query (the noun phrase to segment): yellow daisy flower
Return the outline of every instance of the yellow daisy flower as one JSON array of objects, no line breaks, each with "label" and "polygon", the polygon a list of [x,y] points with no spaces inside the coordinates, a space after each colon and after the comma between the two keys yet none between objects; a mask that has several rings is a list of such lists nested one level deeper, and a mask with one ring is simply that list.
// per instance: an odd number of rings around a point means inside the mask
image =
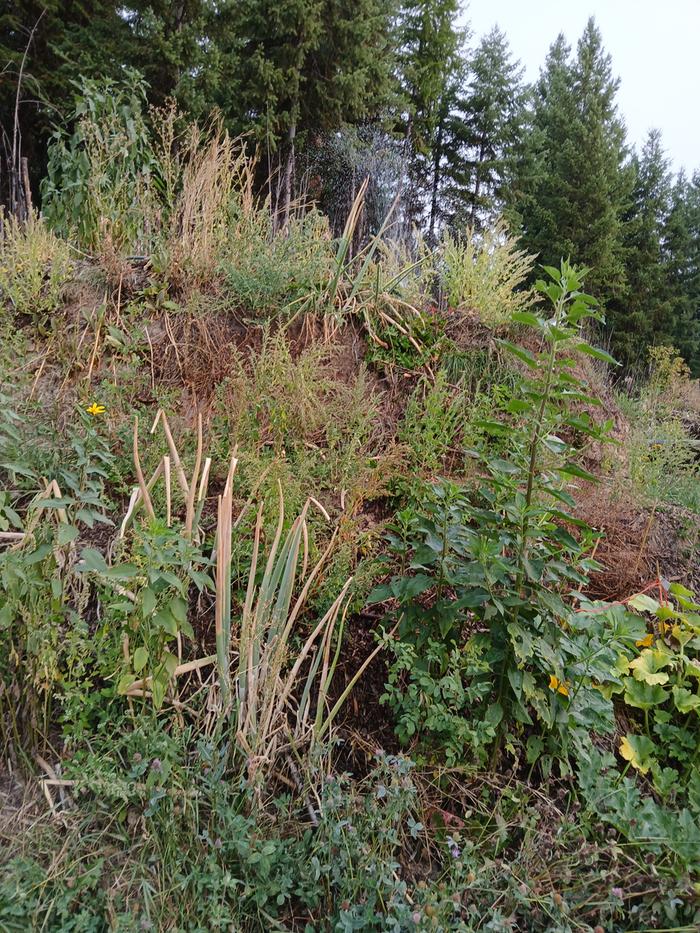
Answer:
[{"label": "yellow daisy flower", "polygon": [[105,406],[97,404],[98,403],[94,402],[85,410],[92,416],[97,416],[105,413],[106,409]]}]

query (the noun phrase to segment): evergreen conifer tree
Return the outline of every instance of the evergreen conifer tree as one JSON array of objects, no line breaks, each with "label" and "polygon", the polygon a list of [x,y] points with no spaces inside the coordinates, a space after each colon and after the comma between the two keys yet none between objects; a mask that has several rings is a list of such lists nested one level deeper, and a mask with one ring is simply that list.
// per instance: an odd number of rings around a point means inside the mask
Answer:
[{"label": "evergreen conifer tree", "polygon": [[526,91],[523,82],[523,71],[518,62],[513,60],[505,34],[496,27],[482,39],[469,60],[469,78],[466,96],[461,107],[463,114],[459,135],[462,148],[462,158],[458,176],[460,184],[453,192],[454,221],[477,226],[493,218],[503,207],[505,190],[513,174],[524,132]]},{"label": "evergreen conifer tree", "polygon": [[681,171],[671,193],[671,207],[666,225],[664,243],[665,263],[671,308],[671,341],[680,351],[688,363],[694,376],[700,378],[700,171],[696,171],[689,181]]},{"label": "evergreen conifer tree", "polygon": [[645,360],[647,346],[656,343],[669,343],[673,327],[664,256],[664,232],[670,208],[672,178],[659,131],[653,129],[647,137],[640,156],[634,154],[629,165],[629,172],[633,182],[629,206],[622,216],[623,226],[624,261],[627,284],[624,294],[609,304],[606,315],[614,352],[622,360],[629,363]]},{"label": "evergreen conifer tree", "polygon": [[458,0],[408,0],[403,6],[399,24],[400,49],[399,76],[402,98],[398,130],[404,135],[406,145],[408,222],[418,224],[425,220],[429,239],[433,241],[442,210],[442,190],[456,156],[454,141],[455,116],[465,74],[462,49],[467,34],[456,25],[460,10]]},{"label": "evergreen conifer tree", "polygon": [[629,195],[630,177],[625,168],[625,129],[617,111],[615,98],[619,82],[613,77],[610,56],[604,51],[599,30],[591,18],[579,42],[575,58],[571,61],[570,50],[562,36],[551,46],[543,72],[535,89],[532,139],[524,163],[529,166],[529,176],[515,181],[511,194],[511,205],[522,219],[524,245],[546,263],[556,265],[562,257],[574,257],[592,268],[587,284],[601,300],[606,301],[624,295],[625,283],[621,219]]}]

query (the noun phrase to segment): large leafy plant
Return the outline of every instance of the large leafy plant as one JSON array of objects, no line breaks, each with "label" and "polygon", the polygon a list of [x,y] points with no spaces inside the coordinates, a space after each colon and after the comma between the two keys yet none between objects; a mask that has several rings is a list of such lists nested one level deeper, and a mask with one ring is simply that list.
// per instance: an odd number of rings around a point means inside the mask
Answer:
[{"label": "large leafy plant", "polygon": [[553,754],[565,763],[576,728],[611,729],[611,707],[590,682],[604,673],[615,643],[630,644],[639,630],[622,619],[608,631],[587,613],[574,613],[572,596],[586,581],[586,574],[597,565],[586,555],[595,536],[573,513],[572,485],[579,479],[594,479],[581,465],[575,439],[604,438],[610,424],[598,425],[588,410],[597,403],[575,371],[579,353],[611,360],[582,337],[584,322],[599,315],[595,300],[581,290],[583,273],[563,262],[560,269],[546,268],[547,278],[536,285],[551,310],[516,311],[510,322],[535,334],[528,347],[502,340],[503,349],[525,363],[526,375],[504,408],[502,420],[483,420],[480,425],[486,437],[507,437],[506,453],[489,458],[488,448],[473,452],[483,468],[477,488],[472,490],[444,482],[434,484],[416,514],[401,514],[390,539],[390,549],[401,558],[403,572],[373,594],[372,600],[396,599],[401,640],[415,646],[417,657],[407,677],[412,686],[404,692],[391,689],[388,696],[400,720],[407,720],[407,702],[425,711],[430,705],[419,685],[427,671],[433,681],[446,675],[454,647],[468,644],[486,664],[480,673],[469,672],[463,688],[469,691],[470,716],[488,726],[477,730],[477,753],[484,758],[487,746],[495,757],[505,742],[514,755],[522,743],[530,763]]},{"label": "large leafy plant", "polygon": [[617,749],[628,768],[650,779],[656,792],[665,800],[689,800],[700,812],[700,780],[697,769],[700,752],[698,729],[700,713],[700,608],[691,591],[677,583],[665,583],[659,579],[657,583],[658,592],[653,596],[646,591],[627,600],[625,607],[613,607],[606,615],[637,611],[636,619],[643,631],[633,646],[619,653],[601,691],[609,696],[616,696],[624,704],[628,728]]}]

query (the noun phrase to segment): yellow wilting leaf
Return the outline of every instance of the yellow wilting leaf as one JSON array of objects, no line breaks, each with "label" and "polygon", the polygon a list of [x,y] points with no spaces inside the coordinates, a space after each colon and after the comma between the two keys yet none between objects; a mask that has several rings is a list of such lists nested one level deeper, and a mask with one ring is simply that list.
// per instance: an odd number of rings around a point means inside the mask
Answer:
[{"label": "yellow wilting leaf", "polygon": [[631,662],[629,666],[635,679],[651,685],[660,685],[668,682],[670,676],[662,670],[670,663],[671,657],[663,651],[645,648],[639,656]]},{"label": "yellow wilting leaf", "polygon": [[654,743],[648,737],[641,735],[634,735],[628,734],[620,741],[619,751],[622,757],[632,765],[637,770],[644,775],[648,772],[652,764],[652,754],[655,749]]}]

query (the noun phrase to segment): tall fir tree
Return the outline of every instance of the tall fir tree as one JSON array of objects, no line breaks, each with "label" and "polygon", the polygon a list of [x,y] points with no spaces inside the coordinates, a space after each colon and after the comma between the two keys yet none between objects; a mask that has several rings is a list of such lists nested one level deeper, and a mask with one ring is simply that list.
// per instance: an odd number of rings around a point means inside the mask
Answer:
[{"label": "tall fir tree", "polygon": [[484,36],[468,60],[469,77],[467,91],[461,106],[463,116],[457,134],[461,144],[461,164],[456,175],[457,186],[452,190],[453,222],[459,225],[465,223],[478,227],[492,220],[503,209],[506,189],[510,183],[520,152],[526,118],[526,88],[523,81],[523,68],[513,59],[505,33],[496,28]]},{"label": "tall fir tree", "polygon": [[429,240],[433,241],[442,213],[442,190],[456,158],[454,130],[456,113],[465,75],[463,51],[466,33],[457,23],[460,10],[459,0],[409,0],[403,4],[399,22],[400,53],[399,62],[399,77],[402,99],[397,130],[404,135],[406,147],[407,187],[406,198],[408,223],[426,226]]},{"label": "tall fir tree", "polygon": [[671,193],[671,206],[666,225],[664,243],[665,266],[671,306],[672,332],[672,342],[680,351],[688,363],[694,376],[700,378],[700,171],[696,171],[689,181],[681,171]]},{"label": "tall fir tree", "polygon": [[269,152],[278,151],[284,213],[289,211],[297,136],[310,130],[327,132],[374,115],[389,97],[392,62],[388,44],[393,4],[390,0],[360,0],[351,6],[339,0],[237,0],[232,9],[233,34],[240,48],[235,100],[230,102],[230,113],[237,117],[241,131],[252,127]]},{"label": "tall fir tree", "polygon": [[626,282],[625,293],[609,302],[606,315],[614,352],[624,362],[633,363],[645,360],[647,346],[656,343],[669,343],[673,326],[663,251],[664,231],[668,220],[672,187],[672,178],[659,130],[652,130],[648,135],[640,156],[633,154],[628,167],[632,188],[628,209],[622,215],[622,225]]},{"label": "tall fir tree", "polygon": [[613,77],[610,56],[604,52],[600,31],[590,19],[579,42],[575,58],[571,60],[570,49],[561,35],[550,49],[545,66],[535,89],[531,146],[523,161],[529,168],[529,178],[516,180],[512,188],[511,205],[522,221],[524,245],[548,264],[557,264],[562,257],[570,257],[592,268],[587,284],[604,302],[623,295],[625,288],[621,219],[629,195],[630,177],[625,168],[625,127],[618,114],[615,98],[619,82]]},{"label": "tall fir tree", "polygon": [[176,98],[180,106],[189,113],[197,114],[207,109],[206,93],[199,86],[211,72],[210,56],[217,56],[216,34],[214,29],[218,4],[205,0],[131,0],[119,8],[121,17],[129,26],[130,63],[139,70],[148,83],[150,101],[160,106],[168,97]]}]

